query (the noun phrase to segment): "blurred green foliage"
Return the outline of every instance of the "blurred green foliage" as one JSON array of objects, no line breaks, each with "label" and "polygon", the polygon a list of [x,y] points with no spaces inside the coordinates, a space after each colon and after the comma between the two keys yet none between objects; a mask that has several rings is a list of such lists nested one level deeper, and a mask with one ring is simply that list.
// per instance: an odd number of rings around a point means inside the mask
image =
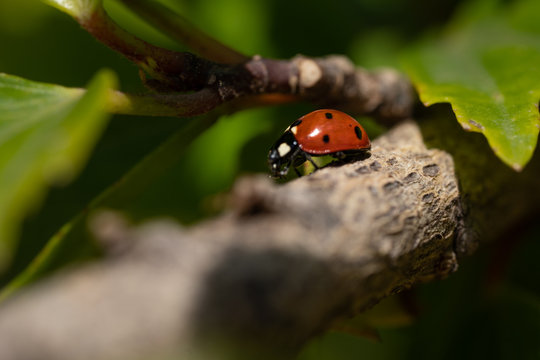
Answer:
[{"label": "blurred green foliage", "polygon": [[[533,231],[519,248],[504,279],[495,290],[486,289],[485,271],[489,256],[485,254],[470,259],[459,272],[446,281],[421,287],[417,293],[422,312],[415,324],[401,329],[381,329],[382,343],[374,343],[340,334],[331,334],[312,343],[300,357],[305,360],[338,358],[343,359],[371,358],[375,359],[476,357],[481,358],[540,358],[540,351],[532,340],[540,338],[538,266],[530,262],[531,253],[538,253],[539,233]],[[420,37],[443,26],[460,4],[460,0],[335,0],[331,2],[318,0],[161,0],[218,39],[249,55],[256,54],[271,57],[291,57],[298,53],[315,56],[333,53],[346,54],[359,64],[372,68],[379,66],[398,66],[396,55]],[[266,157],[269,146],[292,120],[313,109],[308,103],[264,109],[250,110],[224,118],[190,145],[185,154],[171,169],[158,178],[125,209],[136,220],[157,216],[172,216],[187,225],[219,211],[220,194],[228,190],[239,173],[266,172]],[[142,90],[135,66],[97,42],[66,15],[35,0],[0,1],[0,71],[34,80],[70,86],[84,86],[100,68],[108,67],[117,73],[122,90],[135,92]],[[67,186],[52,189],[40,209],[26,219],[15,260],[9,272],[0,279],[0,285],[9,281],[23,270],[58,230],[149,153],[187,123],[183,119],[115,116],[102,136],[84,170],[75,181]],[[161,35],[113,0],[105,0],[105,7],[122,26],[148,41],[167,48],[183,50],[182,46]],[[87,249],[88,244],[72,245],[63,249],[62,256],[71,260],[96,253]]]},{"label": "blurred green foliage", "polygon": [[111,71],[101,71],[93,80],[86,91],[30,81],[10,75],[0,74],[0,143],[0,218],[0,273],[10,263],[12,251],[18,235],[19,225],[30,209],[40,206],[40,201],[51,183],[67,183],[76,175],[102,132],[110,116],[105,110],[108,91],[114,89],[116,78]]}]

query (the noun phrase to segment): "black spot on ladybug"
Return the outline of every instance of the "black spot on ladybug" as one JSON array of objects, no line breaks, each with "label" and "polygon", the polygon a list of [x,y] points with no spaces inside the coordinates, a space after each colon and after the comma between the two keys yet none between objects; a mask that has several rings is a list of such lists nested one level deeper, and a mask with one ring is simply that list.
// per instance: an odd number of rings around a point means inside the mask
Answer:
[{"label": "black spot on ladybug", "polygon": [[323,141],[326,143],[328,143],[330,140],[329,135],[325,134],[323,137]]},{"label": "black spot on ladybug", "polygon": [[333,117],[333,115],[331,113],[327,112],[326,111],[325,116],[327,119],[332,119]]},{"label": "black spot on ladybug", "polygon": [[290,128],[292,128],[301,124],[302,122],[302,120],[298,119],[294,121],[290,126]]},{"label": "black spot on ladybug", "polygon": [[354,129],[356,134],[356,136],[359,137],[357,138],[361,140],[363,135],[361,129],[357,126],[356,125]]}]

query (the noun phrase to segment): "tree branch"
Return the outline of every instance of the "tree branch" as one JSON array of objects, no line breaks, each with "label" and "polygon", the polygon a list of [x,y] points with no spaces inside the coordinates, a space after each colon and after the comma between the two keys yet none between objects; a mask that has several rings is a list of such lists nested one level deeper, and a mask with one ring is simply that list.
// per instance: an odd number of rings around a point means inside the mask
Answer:
[{"label": "tree branch", "polygon": [[293,355],[308,339],[330,326],[333,321],[365,310],[384,297],[398,292],[416,283],[445,276],[457,268],[455,245],[460,242],[462,251],[474,243],[464,229],[463,213],[452,158],[443,151],[425,149],[418,127],[409,121],[373,142],[372,158],[362,162],[326,168],[281,186],[274,185],[265,177],[243,178],[232,193],[230,210],[221,217],[186,230],[173,223],[158,221],[132,229],[110,212],[96,217],[91,226],[110,254],[107,260],[59,275],[13,297],[0,307],[0,359],[136,359],[178,356],[185,358],[286,358]]},{"label": "tree branch", "polygon": [[237,64],[249,60],[249,57],[242,54],[218,41],[202,31],[192,24],[184,17],[176,13],[169,8],[158,2],[145,0],[121,0],[127,7],[136,13],[143,19],[153,26],[193,51],[199,55],[205,58],[221,64]]},{"label": "tree branch", "polygon": [[[515,220],[538,208],[538,165],[532,164],[522,173],[517,175],[494,158],[483,138],[456,132],[456,123],[446,129],[443,121],[432,121],[421,124],[428,141],[452,152],[425,148],[418,126],[408,121],[373,142],[372,157],[362,162],[326,168],[282,186],[273,185],[266,177],[245,178],[236,184],[228,211],[218,218],[186,230],[173,222],[157,221],[133,228],[112,212],[97,215],[90,226],[109,254],[105,260],[63,272],[19,293],[0,305],[0,359],[142,359],[162,357],[239,359],[292,357],[308,339],[330,327],[334,321],[363,311],[385,297],[421,282],[444,277],[457,269],[458,256],[470,253],[476,246],[476,232],[488,239],[511,227]],[[102,11],[82,25],[92,34],[139,65],[151,78],[147,83],[165,94],[165,104],[175,104],[175,91],[195,92],[190,111],[209,111],[207,97],[213,99],[212,108],[233,100],[240,104],[248,98],[277,100],[270,95],[285,95],[283,99],[301,99],[358,113],[369,113],[389,118],[409,115],[415,97],[409,82],[394,72],[371,73],[355,68],[347,58],[336,56],[315,59],[299,56],[289,60],[274,60],[255,57],[234,66],[214,63],[188,53],[177,53],[154,47],[120,31]],[[135,108],[130,99],[119,93],[113,106]],[[197,107],[197,96],[206,98]],[[151,109],[154,103],[148,102],[143,109]]]},{"label": "tree branch", "polygon": [[[394,70],[386,69],[372,72],[356,67],[347,57],[335,55],[319,58],[311,58],[299,55],[289,60],[267,59],[257,55],[236,64],[233,59],[240,60],[243,56],[226,55],[229,63],[218,63],[187,52],[176,52],[152,45],[128,33],[117,25],[107,14],[103,8],[97,8],[90,18],[78,19],[82,27],[100,41],[136,64],[141,70],[141,78],[154,93],[139,96],[145,105],[114,109],[120,113],[131,113],[135,110],[156,108],[160,105],[173,109],[177,106],[176,116],[189,116],[200,115],[231,101],[242,102],[246,108],[249,99],[257,99],[253,106],[265,105],[260,100],[269,100],[269,105],[275,105],[277,97],[267,95],[281,95],[282,102],[299,101],[308,101],[322,107],[333,107],[356,114],[368,114],[390,122],[410,116],[416,100],[416,95],[408,79]],[[219,48],[204,50],[209,54],[215,54]],[[216,47],[219,43],[213,39],[206,42]],[[138,1],[128,1],[134,5],[146,3]],[[184,24],[180,27],[191,28],[191,25]],[[198,96],[188,96],[194,91]],[[166,109],[165,113],[175,112]]]}]

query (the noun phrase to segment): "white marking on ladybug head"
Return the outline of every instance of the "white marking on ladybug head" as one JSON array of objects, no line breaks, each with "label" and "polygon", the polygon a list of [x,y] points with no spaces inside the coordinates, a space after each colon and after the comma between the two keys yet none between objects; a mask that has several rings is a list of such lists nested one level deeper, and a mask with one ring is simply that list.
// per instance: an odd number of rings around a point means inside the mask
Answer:
[{"label": "white marking on ladybug head", "polygon": [[297,126],[295,126],[291,128],[290,130],[295,136],[297,132]]},{"label": "white marking on ladybug head", "polygon": [[278,147],[277,149],[280,156],[281,157],[283,157],[290,152],[291,148],[287,143],[281,143]]}]

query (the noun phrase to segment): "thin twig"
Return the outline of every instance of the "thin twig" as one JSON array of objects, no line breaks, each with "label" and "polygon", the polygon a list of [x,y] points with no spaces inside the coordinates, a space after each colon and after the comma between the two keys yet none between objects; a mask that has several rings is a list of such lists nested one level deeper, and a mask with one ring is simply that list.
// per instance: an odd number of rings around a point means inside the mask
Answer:
[{"label": "thin twig", "polygon": [[[321,58],[311,58],[299,55],[289,60],[268,59],[257,56],[234,65],[221,64],[186,52],[175,52],[152,45],[128,33],[117,25],[102,8],[98,8],[92,16],[79,20],[84,28],[99,40],[138,65],[144,73],[151,77],[142,76],[146,85],[154,91],[156,95],[143,95],[140,99],[147,102],[142,105],[122,103],[129,106],[124,110],[116,110],[135,113],[139,110],[148,111],[153,100],[168,107],[178,106],[177,116],[188,116],[202,114],[229,102],[257,97],[260,101],[253,106],[260,106],[263,99],[270,100],[268,104],[277,104],[277,98],[287,102],[293,99],[312,102],[318,106],[334,107],[356,114],[370,114],[385,120],[401,119],[409,116],[416,101],[415,93],[408,79],[393,70],[381,70],[373,73],[357,67],[345,56],[329,56]],[[285,95],[280,97],[261,96],[273,94]],[[193,91],[198,95],[180,94]],[[215,53],[220,48],[214,48],[208,53]],[[215,40],[212,46],[217,46]],[[164,113],[169,114],[169,108]]]},{"label": "thin twig", "polygon": [[184,17],[159,3],[154,1],[140,0],[121,0],[125,5],[139,15],[142,19],[147,21],[152,25],[181,44],[192,50],[200,56],[217,63],[234,65],[247,61],[249,57],[240,53],[218,41],[202,31],[191,23]]}]

